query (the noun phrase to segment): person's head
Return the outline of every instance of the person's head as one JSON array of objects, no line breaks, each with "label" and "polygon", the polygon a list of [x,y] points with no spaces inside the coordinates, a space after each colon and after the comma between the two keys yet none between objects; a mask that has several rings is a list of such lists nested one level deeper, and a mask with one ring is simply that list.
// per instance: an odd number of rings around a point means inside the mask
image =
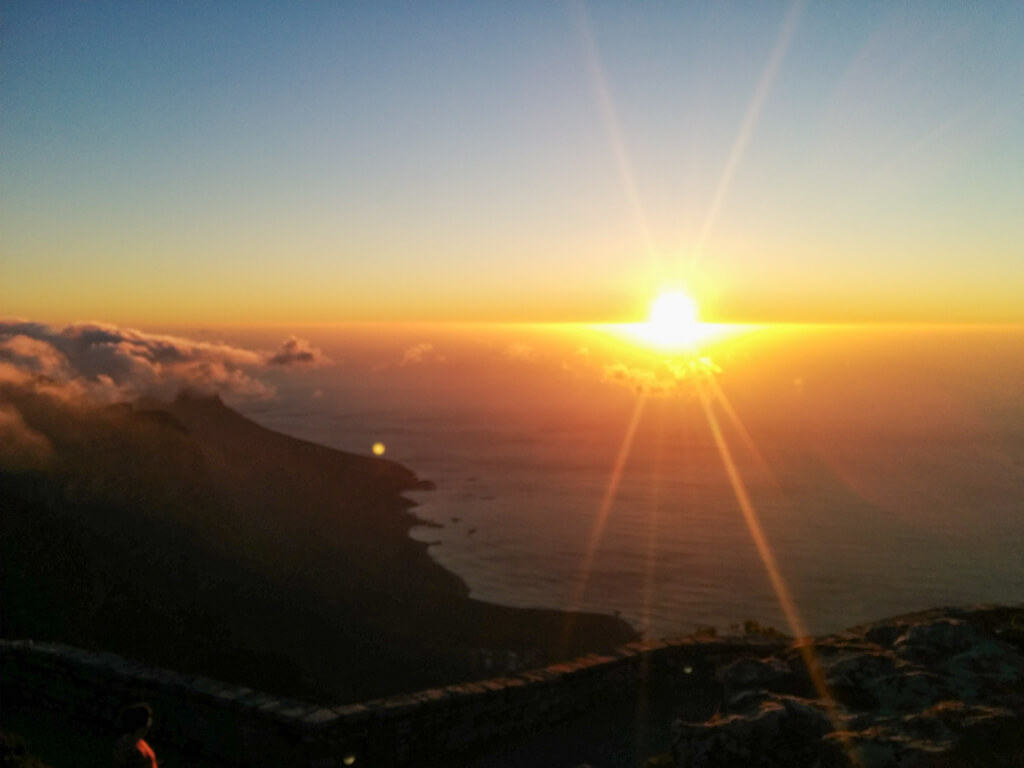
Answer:
[{"label": "person's head", "polygon": [[147,731],[152,723],[152,709],[148,704],[139,702],[128,706],[121,711],[120,718],[121,732],[127,734]]}]

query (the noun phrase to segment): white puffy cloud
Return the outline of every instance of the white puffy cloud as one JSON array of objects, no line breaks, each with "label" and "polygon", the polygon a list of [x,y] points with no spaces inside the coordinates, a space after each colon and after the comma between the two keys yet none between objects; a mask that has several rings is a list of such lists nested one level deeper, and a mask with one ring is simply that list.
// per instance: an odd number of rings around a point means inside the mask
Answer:
[{"label": "white puffy cloud", "polygon": [[267,354],[225,344],[196,341],[175,336],[152,334],[101,323],[74,323],[58,330],[39,323],[0,320],[0,380],[24,383],[31,379],[37,388],[64,395],[84,395],[103,402],[112,402],[144,396],[171,398],[183,389],[250,397],[265,397],[273,394],[273,389],[254,376],[252,372],[266,365]]}]

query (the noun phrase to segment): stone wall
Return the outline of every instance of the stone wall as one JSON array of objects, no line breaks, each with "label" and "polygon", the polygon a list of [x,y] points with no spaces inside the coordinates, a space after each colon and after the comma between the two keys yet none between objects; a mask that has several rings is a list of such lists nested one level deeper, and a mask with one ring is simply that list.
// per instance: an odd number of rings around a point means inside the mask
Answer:
[{"label": "stone wall", "polygon": [[0,682],[4,699],[43,706],[81,720],[112,727],[123,705],[144,700],[155,708],[159,738],[185,751],[241,765],[324,768],[347,765],[397,766],[442,760],[446,754],[472,752],[500,740],[508,740],[533,733],[632,693],[645,681],[678,679],[696,669],[741,655],[772,652],[780,643],[683,638],[676,640],[628,644],[606,655],[593,655],[510,676],[460,684],[330,708],[274,697],[254,690],[140,664],[114,654],[89,652],[62,644],[0,639]]}]

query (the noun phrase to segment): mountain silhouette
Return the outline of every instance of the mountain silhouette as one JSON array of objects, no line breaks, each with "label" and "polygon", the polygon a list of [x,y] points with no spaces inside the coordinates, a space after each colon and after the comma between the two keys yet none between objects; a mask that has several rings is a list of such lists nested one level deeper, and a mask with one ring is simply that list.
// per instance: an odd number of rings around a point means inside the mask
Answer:
[{"label": "mountain silhouette", "polygon": [[170,403],[148,400],[99,408],[6,386],[0,396],[52,450],[36,463],[0,461],[0,593],[3,636],[59,641],[119,653],[185,671],[201,673],[277,693],[335,703],[455,682],[484,674],[479,665],[480,654],[546,661],[620,644],[636,637],[627,624],[611,617],[553,611],[509,608],[471,599],[465,583],[430,560],[425,545],[407,536],[416,519],[401,492],[430,486],[405,467],[385,459],[342,452],[267,430],[227,407],[219,398],[185,393]]}]

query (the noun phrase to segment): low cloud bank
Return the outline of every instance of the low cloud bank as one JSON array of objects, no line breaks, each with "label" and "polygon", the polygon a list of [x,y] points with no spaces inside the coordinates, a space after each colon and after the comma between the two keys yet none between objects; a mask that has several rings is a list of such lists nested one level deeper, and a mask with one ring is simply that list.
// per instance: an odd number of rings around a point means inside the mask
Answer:
[{"label": "low cloud bank", "polygon": [[44,324],[24,321],[0,321],[0,383],[26,386],[63,398],[86,398],[103,404],[147,397],[170,399],[183,389],[205,393],[247,398],[265,398],[274,395],[274,387],[259,378],[260,373],[271,367],[312,367],[331,363],[320,350],[304,339],[291,336],[274,352],[263,352],[221,343],[202,342],[176,336],[153,334],[103,323],[74,323],[58,329]]}]

